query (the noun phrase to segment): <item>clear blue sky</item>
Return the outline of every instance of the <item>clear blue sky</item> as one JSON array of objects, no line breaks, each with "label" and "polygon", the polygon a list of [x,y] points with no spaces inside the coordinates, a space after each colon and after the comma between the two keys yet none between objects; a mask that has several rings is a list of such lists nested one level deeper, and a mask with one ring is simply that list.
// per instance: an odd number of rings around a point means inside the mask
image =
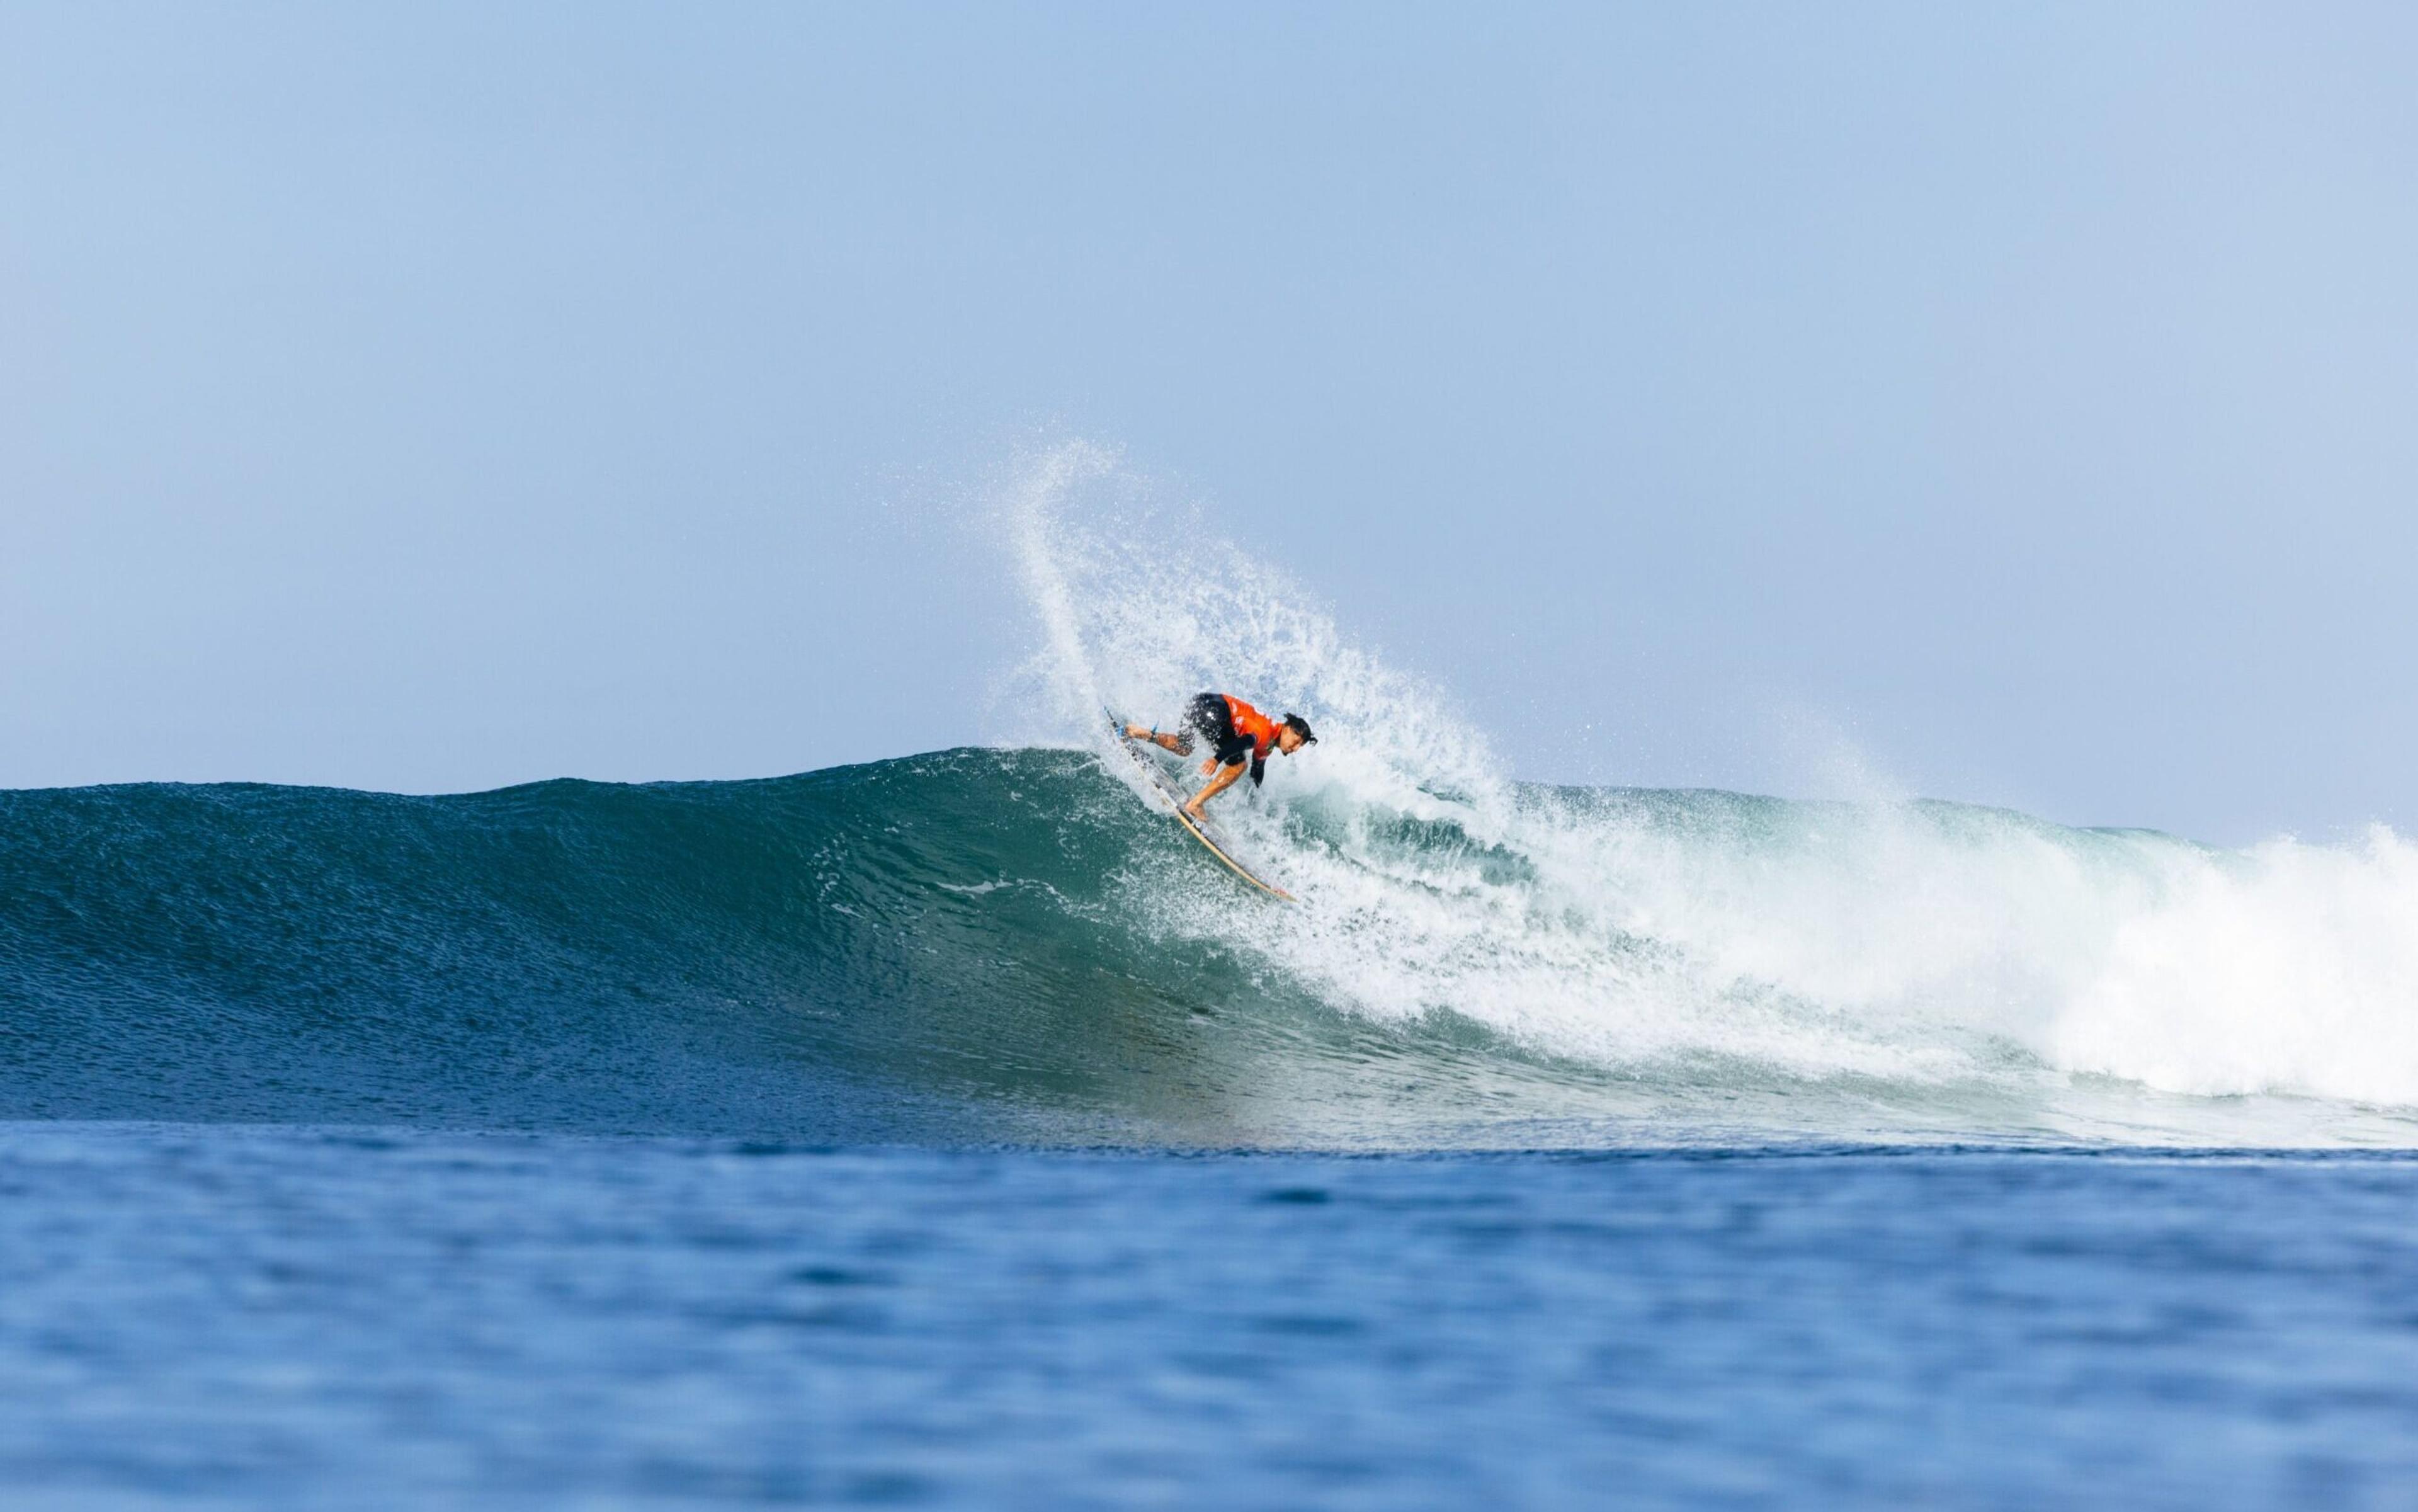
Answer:
[{"label": "clear blue sky", "polygon": [[2224,840],[2417,817],[2418,9],[2406,6],[1061,7],[8,5],[0,31],[0,785],[237,777],[440,790],[559,774],[640,779],[775,773],[978,738],[984,692],[1025,632],[997,567],[947,516],[1023,436],[1083,435],[1213,503],[1231,533],[1316,588],[1350,631],[1455,692],[1534,777],[1819,790],[1841,743],[1905,788]]}]

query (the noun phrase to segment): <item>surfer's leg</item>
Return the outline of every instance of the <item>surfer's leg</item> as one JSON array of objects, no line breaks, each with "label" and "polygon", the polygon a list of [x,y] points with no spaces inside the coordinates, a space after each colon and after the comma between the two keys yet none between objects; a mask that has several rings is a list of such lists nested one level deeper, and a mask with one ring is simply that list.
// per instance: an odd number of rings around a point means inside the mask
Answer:
[{"label": "surfer's leg", "polygon": [[1205,738],[1215,748],[1230,744],[1233,738],[1231,710],[1221,696],[1205,693],[1197,695],[1187,704],[1178,723],[1178,743],[1165,746],[1184,757],[1193,754],[1195,735]]},{"label": "surfer's leg", "polygon": [[1146,741],[1160,748],[1181,756],[1189,756],[1193,744],[1191,735],[1182,732],[1165,733],[1135,724],[1128,723],[1122,727],[1122,735],[1128,740]]}]

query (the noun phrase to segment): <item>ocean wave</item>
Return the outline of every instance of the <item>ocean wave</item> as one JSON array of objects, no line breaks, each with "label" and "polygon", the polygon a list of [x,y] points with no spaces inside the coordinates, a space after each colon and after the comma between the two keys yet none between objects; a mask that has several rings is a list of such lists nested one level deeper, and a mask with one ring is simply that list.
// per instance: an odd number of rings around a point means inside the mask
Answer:
[{"label": "ocean wave", "polygon": [[[989,523],[1033,610],[1036,648],[1010,682],[1001,743],[757,782],[620,786],[567,781],[448,798],[251,786],[146,786],[0,794],[0,1117],[226,1119],[760,1134],[783,1138],[1427,1147],[1643,1141],[1997,1139],[2236,1144],[2418,1143],[2418,847],[2380,827],[2352,843],[2214,849],[2149,832],[2071,830],[2008,811],[1891,797],[1828,803],[1703,791],[1546,787],[1517,781],[1451,698],[1354,642],[1300,583],[1236,549],[1096,447],[1048,450],[1002,484]],[[1288,907],[1245,890],[1147,802],[1147,785],[1110,746],[1102,705],[1156,722],[1208,687],[1309,716],[1322,740],[1218,802],[1237,845],[1301,899]]]},{"label": "ocean wave", "polygon": [[2342,849],[2283,843],[2224,853],[2152,834],[2060,830],[2013,814],[1950,805],[1799,803],[1726,794],[1507,787],[1491,799],[1362,797],[1334,773],[1305,767],[1234,812],[1235,829],[1303,898],[1290,908],[1242,890],[1090,751],[961,750],[761,782],[621,786],[571,782],[427,799],[303,787],[153,786],[0,793],[0,1115],[734,1132],[787,1138],[1429,1146],[1656,1139],[2013,1138],[2264,1143],[2404,1138],[2418,1092],[2410,1015],[2418,857],[2386,832]]}]

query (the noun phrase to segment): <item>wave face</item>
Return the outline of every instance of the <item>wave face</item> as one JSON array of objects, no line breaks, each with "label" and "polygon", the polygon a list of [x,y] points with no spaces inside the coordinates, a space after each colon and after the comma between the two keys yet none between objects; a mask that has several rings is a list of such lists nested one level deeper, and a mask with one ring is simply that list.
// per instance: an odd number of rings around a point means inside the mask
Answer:
[{"label": "wave face", "polygon": [[1330,774],[1236,812],[1236,827],[1305,901],[1288,909],[1246,893],[1090,752],[964,750],[771,781],[625,787],[568,781],[441,799],[265,787],[135,787],[0,794],[0,1117],[220,1120],[741,1133],[785,1138],[1422,1146],[1795,1137],[2294,1143],[2408,1139],[2418,1133],[2418,1039],[2410,1028],[2418,853],[2386,833],[2347,850],[2279,844],[2223,854],[2150,833],[2064,831],[2008,813],[1951,806],[1798,803],[1717,793],[1507,788],[1486,808],[1461,795],[1371,801]]},{"label": "wave face", "polygon": [[561,781],[472,796],[413,798],[302,787],[143,786],[0,795],[0,1116],[394,1123],[614,1130],[751,1131],[805,1138],[1077,1138],[1157,1118],[1153,1078],[1215,1069],[1195,1022],[1243,980],[1231,952],[1182,948],[1164,957],[1116,919],[1117,879],[1162,835],[1087,761],[1057,753],[960,752],[771,781],[628,787]]}]

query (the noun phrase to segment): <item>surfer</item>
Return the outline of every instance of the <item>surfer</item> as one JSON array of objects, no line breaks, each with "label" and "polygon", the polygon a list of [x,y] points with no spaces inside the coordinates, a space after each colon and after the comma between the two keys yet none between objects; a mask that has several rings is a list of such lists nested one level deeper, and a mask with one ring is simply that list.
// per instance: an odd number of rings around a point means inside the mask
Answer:
[{"label": "surfer", "polygon": [[1262,782],[1270,748],[1288,756],[1317,741],[1305,718],[1290,712],[1274,722],[1250,705],[1231,695],[1203,692],[1189,701],[1173,733],[1125,723],[1120,732],[1126,740],[1144,740],[1185,757],[1192,755],[1196,734],[1211,742],[1211,754],[1200,770],[1211,780],[1182,806],[1196,820],[1204,817],[1203,805],[1240,779],[1247,762],[1255,786]]}]

